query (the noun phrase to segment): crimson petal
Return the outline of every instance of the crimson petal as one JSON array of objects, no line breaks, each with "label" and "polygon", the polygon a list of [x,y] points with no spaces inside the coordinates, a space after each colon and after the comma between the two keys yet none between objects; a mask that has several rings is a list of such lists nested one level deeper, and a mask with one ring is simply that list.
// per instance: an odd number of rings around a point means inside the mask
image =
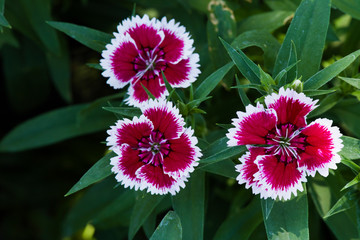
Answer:
[{"label": "crimson petal", "polygon": [[338,153],[343,146],[340,138],[342,135],[337,127],[331,127],[333,121],[326,119],[318,119],[303,129],[301,133],[306,136],[306,144],[305,151],[300,154],[299,167],[305,167],[308,174],[314,176],[317,170],[322,176],[327,176],[329,172],[329,168],[336,169],[336,164],[340,162],[341,159]]},{"label": "crimson petal", "polygon": [[243,145],[250,144],[266,144],[266,140],[265,137],[270,131],[276,127],[276,123],[277,119],[275,111],[271,109],[265,110],[262,105],[258,103],[259,104],[255,107],[249,104],[246,108],[246,112],[237,112],[238,118],[234,119],[232,124],[236,127],[235,128],[231,128],[226,136],[230,139],[227,143],[229,146]]},{"label": "crimson petal", "polygon": [[255,181],[258,181],[262,189],[260,193],[260,196],[265,198],[270,197],[275,200],[278,196],[280,200],[282,199],[287,200],[291,198],[291,194],[297,195],[297,190],[303,191],[302,182],[306,182],[305,173],[304,171],[298,170],[297,163],[296,161],[289,163],[284,163],[279,161],[275,156],[271,155],[263,155],[265,156],[260,156],[255,160],[255,164],[257,164],[259,171],[254,176]]}]

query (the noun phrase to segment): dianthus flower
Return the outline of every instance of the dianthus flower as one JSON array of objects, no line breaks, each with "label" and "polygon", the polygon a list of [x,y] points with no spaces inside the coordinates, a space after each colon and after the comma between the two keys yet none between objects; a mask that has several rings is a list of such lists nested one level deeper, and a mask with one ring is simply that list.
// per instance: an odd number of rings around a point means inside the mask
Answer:
[{"label": "dianthus flower", "polygon": [[327,119],[318,119],[308,125],[305,118],[316,106],[317,100],[313,100],[302,93],[298,93],[294,90],[281,88],[278,94],[274,93],[265,97],[266,110],[259,102],[256,107],[248,105],[245,112],[237,112],[238,118],[233,119],[234,128],[229,129],[227,136],[229,138],[228,146],[247,145],[248,152],[238,159],[242,162],[235,169],[240,173],[237,178],[239,184],[245,183],[246,189],[251,187],[254,194],[260,194],[260,198],[277,198],[287,200],[291,198],[291,194],[297,195],[297,190],[303,191],[302,182],[306,182],[306,175],[314,176],[316,172],[326,177],[329,173],[329,169],[336,169],[341,159],[338,153],[343,147],[339,127],[332,127],[332,121]]},{"label": "dianthus flower", "polygon": [[189,87],[191,83],[195,81],[200,72],[199,67],[199,55],[194,52],[193,41],[184,27],[180,25],[173,20],[167,21],[165,16],[161,21],[154,18],[150,19],[146,14],[141,18],[138,16],[126,19],[121,23],[117,27],[118,32],[113,33],[115,37],[102,53],[101,66],[105,70],[102,75],[109,78],[107,83],[116,89],[122,88],[130,82],[130,86],[128,92],[129,96],[126,102],[130,105],[139,107],[142,103],[148,100],[148,96],[143,86],[147,88],[156,98],[162,98],[168,94],[163,81],[161,71],[163,71],[170,85],[176,88],[184,88]]},{"label": "dianthus flower", "polygon": [[163,100],[150,100],[148,104],[144,104],[141,108],[142,114],[139,118],[135,116],[132,120],[126,119],[117,121],[116,125],[111,127],[108,132],[107,145],[118,155],[111,159],[112,170],[116,175],[117,182],[122,182],[123,186],[142,190],[145,189],[152,194],[163,194],[170,193],[174,196],[180,189],[185,187],[185,182],[198,163],[199,158],[202,154],[197,146],[197,138],[193,136],[194,131],[190,128],[184,128],[185,123],[177,108],[173,107],[171,102],[167,102]]}]

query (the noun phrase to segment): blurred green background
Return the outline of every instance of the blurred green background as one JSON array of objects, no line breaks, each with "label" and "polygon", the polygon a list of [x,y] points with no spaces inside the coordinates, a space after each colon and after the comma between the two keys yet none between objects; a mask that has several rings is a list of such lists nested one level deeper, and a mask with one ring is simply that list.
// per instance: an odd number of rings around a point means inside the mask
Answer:
[{"label": "blurred green background", "polygon": [[[194,39],[195,51],[200,54],[202,74],[199,81],[230,60],[218,39],[218,35],[230,43],[240,34],[250,30],[263,30],[273,35],[277,40],[282,41],[295,10],[300,1],[296,0],[275,0],[271,1],[251,0],[234,1],[184,0],[165,1],[158,0],[0,0],[0,23],[1,27],[0,40],[0,89],[2,125],[0,129],[0,140],[21,122],[52,110],[78,104],[93,102],[103,97],[119,93],[105,83],[100,71],[89,66],[88,63],[97,64],[101,56],[98,52],[88,48],[61,32],[51,27],[46,21],[56,21],[67,22],[100,30],[111,34],[122,20],[130,16],[136,3],[136,13],[140,15],[147,14],[153,17],[167,16],[184,25]],[[103,142],[106,138],[106,129],[113,118],[88,129],[85,133],[74,134],[74,138],[66,139],[55,144],[32,149],[4,149],[0,154],[0,239],[89,239],[93,238],[91,226],[80,230],[71,236],[67,236],[64,220],[72,207],[83,193],[72,195],[65,198],[64,195],[93,164],[105,154],[106,148]],[[333,7],[324,56],[323,66],[332,62],[334,56],[343,56],[359,48],[360,38],[360,22],[339,10]],[[232,190],[238,190],[243,187],[234,185],[234,181],[213,175],[208,180],[213,189],[208,198],[208,205],[213,207],[207,213],[207,223],[205,236],[212,236],[229,211],[237,207],[228,202],[243,204],[241,197],[250,198],[250,191],[233,194]],[[229,123],[235,112],[244,109],[235,90],[230,91],[230,86],[234,83],[234,78],[225,78],[211,99],[202,106],[207,112],[206,119],[207,128],[201,134],[205,135],[210,132],[208,139],[225,132],[213,126],[217,123]],[[354,97],[328,114],[340,124],[347,135],[360,137],[360,129],[357,121],[359,117],[342,119],[341,111],[348,113],[359,103],[356,99],[359,95],[351,86],[336,81],[342,91]],[[259,48],[260,44],[253,45],[242,42],[241,48],[247,48],[245,52],[257,63],[263,65],[265,70],[271,73],[274,55],[269,48]],[[310,211],[310,229],[313,236],[324,239],[335,238],[324,223]],[[265,235],[264,227],[261,223],[253,235],[253,239],[262,239]],[[113,239],[110,233],[101,235],[101,231],[96,231],[95,236],[99,239]],[[252,101],[257,97],[251,89],[248,94]],[[358,64],[353,73],[347,75],[351,77],[358,73]],[[341,98],[336,95],[331,102],[335,102]],[[224,113],[219,115],[217,111],[220,107]],[[137,237],[143,239],[145,234],[140,233]],[[26,136],[31,138],[31,132]]]}]

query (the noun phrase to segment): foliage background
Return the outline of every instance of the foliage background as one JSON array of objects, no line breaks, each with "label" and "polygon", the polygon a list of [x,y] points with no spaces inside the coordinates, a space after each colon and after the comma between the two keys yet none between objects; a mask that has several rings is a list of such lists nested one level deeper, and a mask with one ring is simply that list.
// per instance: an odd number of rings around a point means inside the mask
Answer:
[{"label": "foliage background", "polygon": [[[196,50],[200,55],[202,73],[195,87],[215,70],[223,66],[231,60],[217,36],[240,48],[267,72],[272,73],[278,50],[300,0],[259,0],[237,1],[181,0],[175,1],[147,0],[32,0],[0,0],[0,63],[2,118],[0,156],[0,239],[127,239],[131,212],[134,202],[141,203],[142,195],[137,193],[125,199],[121,187],[113,190],[114,182],[112,176],[90,188],[64,198],[67,192],[90,167],[106,154],[106,148],[103,142],[106,137],[105,129],[116,120],[114,115],[101,109],[111,99],[120,94],[107,85],[99,70],[94,69],[100,58],[98,41],[90,43],[92,50],[50,25],[47,21],[67,22],[99,30],[111,34],[120,22],[131,15],[135,4],[137,14],[173,18],[186,27],[193,37]],[[195,172],[191,177],[205,182],[205,202],[198,202],[205,205],[204,239],[264,239],[266,233],[262,218],[260,201],[242,186],[237,185],[234,179],[211,173]],[[330,204],[319,215],[316,210],[321,203],[309,199],[309,226],[311,239],[345,239],[358,236],[360,225],[356,220],[356,204],[350,199],[358,190],[355,183],[340,209],[350,209],[334,216],[325,223],[322,217],[344,193],[339,191],[345,184],[356,176],[356,167],[350,168],[340,164],[337,171],[343,174],[331,175],[325,182],[332,187],[331,195],[321,179],[315,179],[309,186],[309,191],[323,190],[332,196]],[[325,67],[348,54],[359,49],[360,41],[360,5],[355,1],[334,1],[332,3],[329,28],[327,32],[321,68]],[[224,135],[226,130],[215,124],[229,124],[236,111],[245,109],[236,90],[229,88],[235,84],[234,73],[238,73],[241,83],[248,83],[233,67],[215,90],[210,93],[212,97],[199,107],[208,113],[203,117],[197,116],[196,134],[210,143]],[[337,78],[323,88],[336,89],[336,93],[320,96],[322,108],[316,114],[334,119],[344,134],[360,138],[359,111],[359,84],[353,81]],[[176,201],[166,197],[146,200],[151,206],[161,201],[134,239],[146,239]],[[50,111],[62,108],[70,108],[73,115],[55,114],[45,123],[34,123],[33,129],[18,129],[18,137],[8,140],[8,136],[15,127],[28,120]],[[340,75],[354,79],[359,77],[359,61],[357,60]],[[118,215],[110,215],[108,206],[116,206],[119,201],[123,202],[121,210],[118,206]],[[251,89],[246,92],[252,102],[259,97],[257,92]],[[187,196],[179,196],[188,204],[195,204],[185,200]],[[99,38],[107,39],[108,35],[99,34]],[[235,172],[221,174],[234,177]],[[358,158],[356,147],[354,158]],[[190,185],[196,189],[196,183]],[[93,225],[97,230],[93,234]]]}]

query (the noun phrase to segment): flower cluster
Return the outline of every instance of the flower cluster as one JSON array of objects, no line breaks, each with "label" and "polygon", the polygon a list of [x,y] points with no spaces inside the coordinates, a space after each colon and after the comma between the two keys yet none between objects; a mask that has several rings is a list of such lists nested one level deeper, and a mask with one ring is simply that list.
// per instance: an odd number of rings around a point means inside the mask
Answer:
[{"label": "flower cluster", "polygon": [[168,22],[165,17],[160,21],[154,18],[150,20],[146,14],[141,18],[137,16],[124,20],[117,28],[118,32],[114,34],[115,38],[106,47],[102,54],[103,59],[101,59],[100,64],[105,71],[102,73],[104,77],[109,77],[107,83],[116,89],[121,88],[130,83],[128,91],[129,96],[127,100],[128,105],[139,106],[144,102],[148,100],[148,96],[143,87],[147,89],[157,98],[162,98],[168,94],[163,81],[161,71],[163,71],[170,85],[175,88],[179,87],[184,88],[189,87],[191,83],[195,81],[200,72],[199,67],[199,55],[194,53],[193,42],[185,28],[172,20]]},{"label": "flower cluster", "polygon": [[198,163],[199,158],[202,154],[197,146],[197,138],[193,136],[193,129],[184,127],[185,123],[177,108],[173,107],[171,102],[167,102],[162,100],[150,100],[148,104],[144,104],[141,108],[142,114],[139,118],[135,116],[132,120],[126,119],[117,121],[116,125],[111,127],[108,131],[107,145],[118,155],[111,159],[112,170],[116,175],[117,181],[121,182],[124,186],[141,190],[145,189],[152,194],[163,194],[170,193],[174,195],[180,190],[180,187],[185,187],[185,182]]},{"label": "flower cluster", "polygon": [[274,93],[265,97],[266,110],[259,102],[256,107],[250,105],[246,107],[246,112],[237,112],[238,118],[232,120],[235,127],[230,129],[227,135],[229,139],[228,146],[247,145],[248,152],[240,158],[241,163],[235,167],[239,174],[237,179],[240,184],[246,183],[245,188],[252,188],[253,194],[260,194],[260,198],[277,198],[287,200],[291,198],[291,194],[297,195],[297,190],[303,191],[302,182],[306,182],[306,175],[314,176],[317,171],[323,176],[327,176],[330,169],[336,169],[336,164],[340,162],[340,157],[338,153],[342,147],[341,133],[337,127],[332,127],[332,121],[327,119],[318,119],[307,125],[306,117],[310,111],[316,108],[316,102],[302,93],[298,93],[294,90],[281,88],[278,94]]}]

